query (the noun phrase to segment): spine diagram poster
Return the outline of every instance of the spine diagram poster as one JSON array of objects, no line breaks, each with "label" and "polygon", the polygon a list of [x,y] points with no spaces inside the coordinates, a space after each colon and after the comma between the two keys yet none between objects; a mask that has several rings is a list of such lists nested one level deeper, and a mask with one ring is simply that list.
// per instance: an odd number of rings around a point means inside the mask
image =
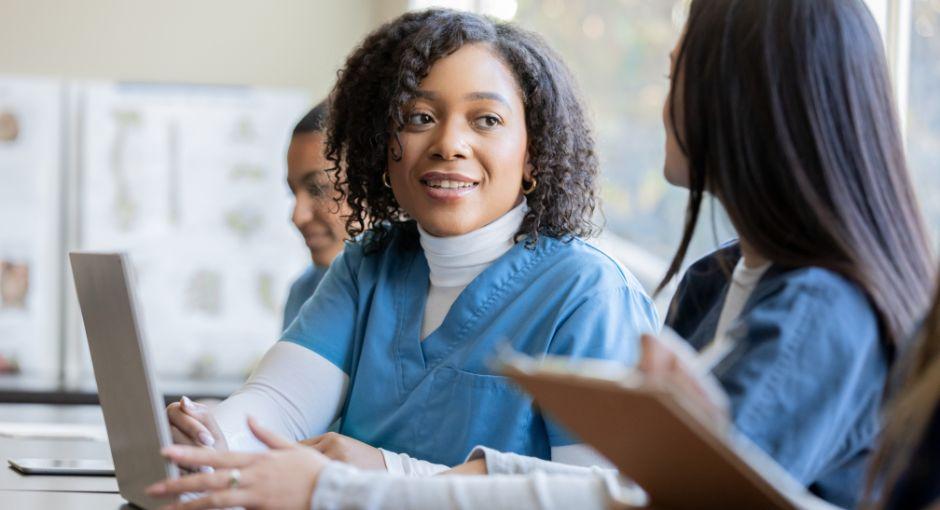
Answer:
[{"label": "spine diagram poster", "polygon": [[85,83],[78,87],[80,137],[79,150],[79,244],[83,249],[128,251],[134,266],[144,331],[156,359],[157,372],[166,375],[200,377],[242,376],[280,334],[281,311],[289,284],[309,262],[302,242],[290,224],[291,199],[286,183],[285,154],[293,125],[309,108],[310,98],[304,91],[223,87],[100,83]]},{"label": "spine diagram poster", "polygon": [[63,118],[63,88],[60,82],[50,80],[0,76],[0,373],[21,373],[27,376],[45,377],[54,375],[57,369],[60,332],[59,293],[60,268],[63,258],[60,239],[61,213],[60,184]]}]

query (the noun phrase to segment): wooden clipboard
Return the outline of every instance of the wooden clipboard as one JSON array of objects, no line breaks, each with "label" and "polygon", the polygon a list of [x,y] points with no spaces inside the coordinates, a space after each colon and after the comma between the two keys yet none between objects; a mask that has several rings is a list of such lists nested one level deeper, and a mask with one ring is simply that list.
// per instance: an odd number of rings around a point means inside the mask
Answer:
[{"label": "wooden clipboard", "polygon": [[717,427],[708,423],[666,388],[644,386],[628,379],[614,380],[609,375],[600,377],[558,370],[558,362],[552,363],[550,368],[540,369],[539,363],[529,359],[518,361],[504,359],[501,365],[503,373],[514,380],[531,395],[542,409],[608,458],[622,474],[635,482],[646,491],[654,508],[675,510],[712,508],[733,509],[774,509],[785,510],[834,507],[813,497],[768,456],[752,444],[733,441]]}]

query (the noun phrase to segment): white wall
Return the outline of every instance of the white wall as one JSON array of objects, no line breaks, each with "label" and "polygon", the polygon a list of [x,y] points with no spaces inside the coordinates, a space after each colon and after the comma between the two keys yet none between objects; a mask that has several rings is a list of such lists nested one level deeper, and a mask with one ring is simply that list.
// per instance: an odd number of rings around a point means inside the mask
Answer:
[{"label": "white wall", "polygon": [[381,0],[0,0],[0,73],[143,81],[298,86],[310,89],[313,94],[323,94],[328,90],[343,59],[356,43],[384,17]]}]

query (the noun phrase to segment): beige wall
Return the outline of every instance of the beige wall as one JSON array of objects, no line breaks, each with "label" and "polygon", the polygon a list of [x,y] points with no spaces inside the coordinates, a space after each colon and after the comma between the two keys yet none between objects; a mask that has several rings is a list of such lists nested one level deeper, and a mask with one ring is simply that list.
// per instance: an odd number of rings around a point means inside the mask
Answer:
[{"label": "beige wall", "polygon": [[0,0],[0,74],[25,74],[57,77],[306,87],[315,95],[327,92],[343,58],[367,32],[398,9],[401,0]]}]

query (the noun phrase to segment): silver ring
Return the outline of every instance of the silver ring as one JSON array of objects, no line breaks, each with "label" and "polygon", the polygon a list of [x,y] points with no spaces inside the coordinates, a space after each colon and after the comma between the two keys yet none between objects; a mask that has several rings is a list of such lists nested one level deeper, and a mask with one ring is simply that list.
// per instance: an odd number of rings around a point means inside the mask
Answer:
[{"label": "silver ring", "polygon": [[230,470],[228,476],[228,487],[231,489],[235,489],[239,487],[241,478],[241,474],[239,469],[235,468]]}]

